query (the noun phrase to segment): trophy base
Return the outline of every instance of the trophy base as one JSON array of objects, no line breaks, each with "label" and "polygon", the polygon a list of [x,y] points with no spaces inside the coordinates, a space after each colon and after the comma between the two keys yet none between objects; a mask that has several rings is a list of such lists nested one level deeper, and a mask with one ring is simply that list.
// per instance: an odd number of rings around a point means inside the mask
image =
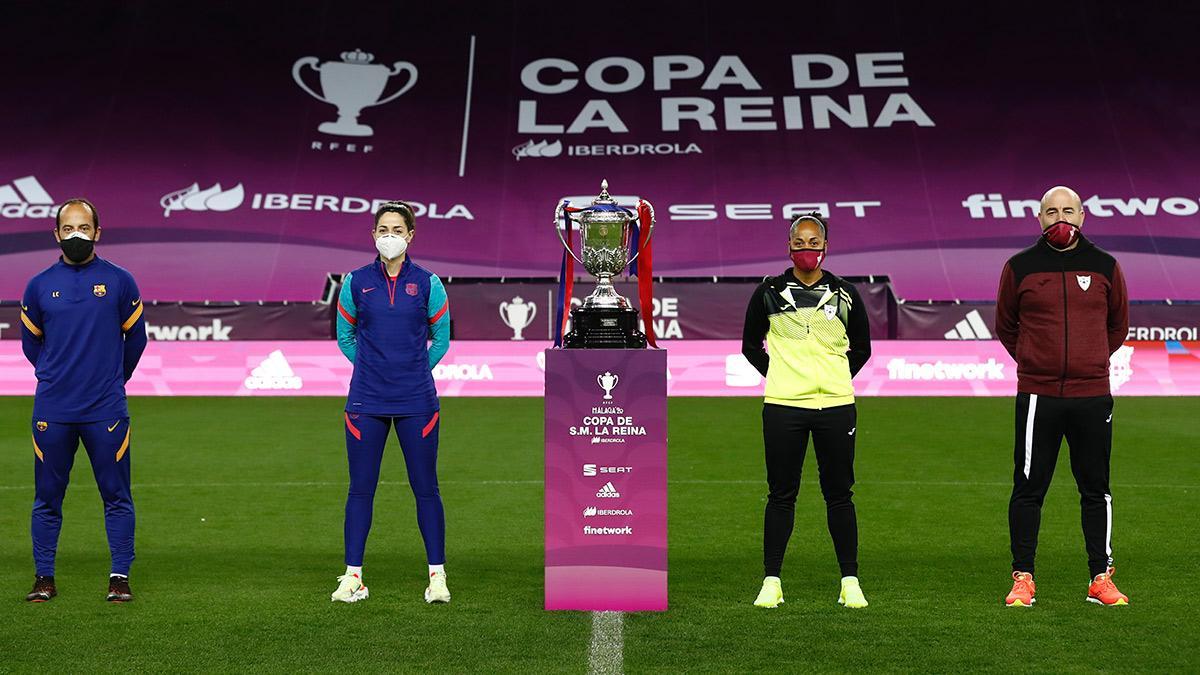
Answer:
[{"label": "trophy base", "polygon": [[577,308],[571,311],[572,331],[564,337],[563,347],[570,349],[644,349],[647,345],[647,337],[638,330],[638,311],[633,308]]},{"label": "trophy base", "polygon": [[343,118],[339,117],[338,121],[321,123],[318,127],[319,131],[326,134],[354,137],[365,137],[373,135],[373,128],[368,125],[358,123],[352,118]]}]

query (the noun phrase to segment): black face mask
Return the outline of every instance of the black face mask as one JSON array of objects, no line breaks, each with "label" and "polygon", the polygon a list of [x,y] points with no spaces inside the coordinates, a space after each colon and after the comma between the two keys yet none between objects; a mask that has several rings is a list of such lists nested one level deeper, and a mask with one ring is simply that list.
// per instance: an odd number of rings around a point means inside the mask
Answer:
[{"label": "black face mask", "polygon": [[65,257],[72,262],[78,264],[84,262],[92,255],[94,248],[94,241],[80,237],[63,238],[59,243]]}]

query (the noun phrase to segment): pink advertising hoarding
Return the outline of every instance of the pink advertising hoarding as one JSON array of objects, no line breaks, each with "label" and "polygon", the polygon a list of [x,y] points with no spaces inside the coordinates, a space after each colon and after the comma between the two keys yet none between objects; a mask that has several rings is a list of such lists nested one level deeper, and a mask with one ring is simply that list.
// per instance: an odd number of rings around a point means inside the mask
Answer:
[{"label": "pink advertising hoarding", "polygon": [[[151,342],[134,377],[127,385],[129,395],[261,396],[296,395],[344,397],[353,368],[332,341],[307,341]],[[1009,396],[1016,392],[1015,364],[997,341],[892,340],[874,342],[872,358],[854,380],[857,394],[869,396]],[[440,396],[542,396],[547,341],[455,341],[434,374]],[[662,341],[667,350],[667,391],[670,396],[762,396],[764,382],[740,354],[740,342],[728,340]],[[1127,342],[1111,359],[1111,381],[1115,395],[1159,396],[1200,395],[1200,341],[1132,342]],[[0,395],[32,395],[36,383],[32,369],[12,341],[0,356]]]}]

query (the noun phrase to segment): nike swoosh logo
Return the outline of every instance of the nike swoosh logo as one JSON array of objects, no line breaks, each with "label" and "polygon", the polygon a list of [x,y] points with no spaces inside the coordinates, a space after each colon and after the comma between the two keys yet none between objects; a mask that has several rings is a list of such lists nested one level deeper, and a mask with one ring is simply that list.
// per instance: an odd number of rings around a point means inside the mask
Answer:
[{"label": "nike swoosh logo", "polygon": [[112,432],[120,423],[120,421],[118,421],[108,428],[108,432]]},{"label": "nike swoosh logo", "polygon": [[856,431],[856,427],[853,427],[848,433],[848,435],[854,435]]},{"label": "nike swoosh logo", "polygon": [[1107,418],[1106,421],[1106,423],[1111,423],[1112,415],[1111,413]]},{"label": "nike swoosh logo", "polygon": [[366,288],[361,291],[365,294],[375,290],[376,287],[372,287],[370,288]]},{"label": "nike swoosh logo", "polygon": [[136,306],[140,303],[140,299],[138,299],[131,302],[131,304],[132,306]]}]

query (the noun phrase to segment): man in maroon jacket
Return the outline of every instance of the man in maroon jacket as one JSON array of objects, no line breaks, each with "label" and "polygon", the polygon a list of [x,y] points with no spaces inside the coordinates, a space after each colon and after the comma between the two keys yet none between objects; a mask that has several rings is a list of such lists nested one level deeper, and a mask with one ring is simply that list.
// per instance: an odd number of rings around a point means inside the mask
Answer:
[{"label": "man in maroon jacket", "polygon": [[1081,498],[1082,526],[1092,582],[1086,600],[1104,605],[1128,605],[1128,598],[1114,586],[1111,547],[1112,501],[1109,485],[1113,403],[1109,382],[1109,357],[1121,346],[1128,329],[1128,303],[1124,277],[1116,260],[1081,235],[1085,215],[1079,196],[1071,188],[1054,187],[1043,196],[1038,217],[1043,233],[1036,244],[1012,256],[1003,269],[997,298],[996,334],[1017,363],[1018,389],[1016,410],[1014,488],[1008,505],[1014,584],[1005,604],[1028,607],[1034,603],[1034,563],[1042,504],[1050,484],[1064,435],[1069,447],[1071,466]]}]

